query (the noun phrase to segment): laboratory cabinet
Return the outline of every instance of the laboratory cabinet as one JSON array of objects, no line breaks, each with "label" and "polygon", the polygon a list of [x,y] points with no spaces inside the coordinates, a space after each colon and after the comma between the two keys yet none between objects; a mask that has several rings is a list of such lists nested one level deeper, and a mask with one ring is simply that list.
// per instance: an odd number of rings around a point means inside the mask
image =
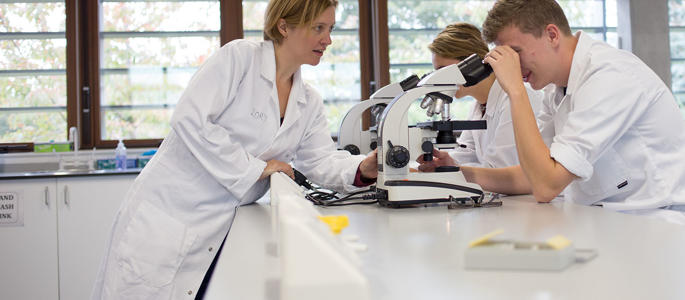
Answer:
[{"label": "laboratory cabinet", "polygon": [[20,196],[23,224],[15,225],[0,225],[0,235],[4,249],[0,258],[0,290],[7,299],[89,299],[90,295],[114,218],[125,195],[135,178],[136,174],[109,175],[8,180],[0,180],[0,194],[14,193]]},{"label": "laboratory cabinet", "polygon": [[58,299],[57,213],[56,202],[56,180],[53,178],[41,179],[0,181],[0,190],[3,194],[12,193],[17,197],[18,212],[16,217],[21,218],[18,225],[4,223],[0,223],[0,248],[0,291],[2,299]]}]

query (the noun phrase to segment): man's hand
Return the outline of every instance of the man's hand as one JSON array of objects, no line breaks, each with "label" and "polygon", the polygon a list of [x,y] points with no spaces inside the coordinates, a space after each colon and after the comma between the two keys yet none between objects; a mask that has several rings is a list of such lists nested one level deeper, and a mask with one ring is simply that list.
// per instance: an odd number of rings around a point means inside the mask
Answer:
[{"label": "man's hand", "polygon": [[368,179],[372,179],[377,178],[378,174],[377,159],[377,149],[372,152],[360,163],[359,167],[362,177]]},{"label": "man's hand", "polygon": [[259,181],[268,177],[272,174],[278,172],[282,172],[290,177],[294,180],[294,172],[290,164],[274,159],[268,161],[266,166],[259,178]]},{"label": "man's hand", "polygon": [[418,168],[420,172],[434,172],[436,167],[443,166],[457,166],[457,161],[456,163],[449,154],[445,151],[440,151],[436,149],[433,149],[433,161],[423,161],[423,155],[419,156],[419,157],[416,161],[420,164]]},{"label": "man's hand", "polygon": [[483,61],[491,66],[496,76],[497,80],[505,92],[509,95],[515,92],[520,93],[525,93],[525,88],[523,84],[523,78],[519,54],[509,46],[504,45],[496,47],[486,54]]}]

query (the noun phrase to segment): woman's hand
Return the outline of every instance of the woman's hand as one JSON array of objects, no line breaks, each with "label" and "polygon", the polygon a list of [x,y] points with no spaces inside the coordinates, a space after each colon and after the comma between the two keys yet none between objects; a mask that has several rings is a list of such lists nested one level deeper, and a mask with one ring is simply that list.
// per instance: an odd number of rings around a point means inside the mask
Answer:
[{"label": "woman's hand", "polygon": [[419,157],[416,161],[420,164],[418,168],[420,172],[434,172],[436,167],[445,166],[458,166],[454,159],[445,151],[440,151],[436,149],[433,149],[433,157],[432,161],[423,161],[423,155],[419,156]]},{"label": "woman's hand", "polygon": [[294,172],[291,165],[281,161],[274,159],[268,161],[266,166],[259,178],[259,181],[268,177],[272,174],[278,172],[282,172],[290,177],[294,180]]},{"label": "woman's hand", "polygon": [[363,178],[370,179],[377,178],[378,174],[377,159],[377,149],[372,152],[360,163],[359,168],[363,177]]},{"label": "woman's hand", "polygon": [[523,84],[523,79],[519,54],[509,46],[503,45],[505,46],[498,46],[493,49],[487,54],[485,56],[483,61],[491,66],[501,87],[507,94],[511,95],[512,92],[525,92],[525,88]]}]

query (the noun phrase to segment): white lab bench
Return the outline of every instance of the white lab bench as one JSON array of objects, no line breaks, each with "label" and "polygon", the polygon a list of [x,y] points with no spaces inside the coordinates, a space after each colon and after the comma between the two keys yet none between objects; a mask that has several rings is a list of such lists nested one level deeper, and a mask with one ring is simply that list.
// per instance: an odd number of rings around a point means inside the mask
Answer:
[{"label": "white lab bench", "polygon": [[[322,214],[347,214],[351,223],[342,233],[357,235],[369,248],[360,254],[362,261],[362,270],[369,280],[371,299],[685,299],[685,227],[658,220],[612,212],[598,207],[580,206],[558,199],[548,204],[538,204],[529,196],[504,197],[502,207],[467,209],[447,209],[445,205],[415,208],[394,209],[377,206],[350,206],[331,208],[318,208]],[[239,208],[204,299],[279,299],[279,264],[271,220],[271,209],[267,201],[263,201]],[[590,248],[598,251],[598,257],[584,264],[575,264],[560,272],[528,271],[477,271],[464,269],[464,253],[469,241],[499,228],[504,229],[507,236],[526,241],[543,241],[559,233],[571,240],[576,248]]]}]

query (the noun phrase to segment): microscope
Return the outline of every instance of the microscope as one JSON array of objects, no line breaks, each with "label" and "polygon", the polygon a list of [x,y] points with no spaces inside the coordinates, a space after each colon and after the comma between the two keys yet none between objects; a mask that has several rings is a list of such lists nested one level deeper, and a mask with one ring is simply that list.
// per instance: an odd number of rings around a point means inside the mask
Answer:
[{"label": "microscope", "polygon": [[337,145],[339,150],[346,150],[354,155],[365,154],[377,148],[377,131],[374,127],[367,130],[363,130],[361,120],[363,112],[370,108],[385,106],[397,96],[406,91],[415,87],[418,83],[420,79],[417,75],[411,75],[400,82],[387,85],[375,92],[368,100],[362,101],[351,108],[343,118],[339,129]]},{"label": "microscope", "polygon": [[[453,134],[453,130],[479,130],[486,129],[485,120],[469,121],[454,121],[449,119],[449,105],[452,101],[452,95],[462,86],[466,87],[474,85],[486,78],[492,73],[491,67],[483,62],[477,55],[473,54],[459,63],[436,70],[422,78],[415,88],[407,90],[392,100],[384,110],[379,124],[378,165],[378,174],[376,188],[376,194],[381,205],[391,207],[440,202],[463,203],[467,201],[480,204],[484,197],[484,192],[478,184],[467,182],[459,168],[455,166],[438,167],[435,172],[426,173],[410,172],[408,165],[410,161],[421,155],[428,161],[432,159],[433,148],[443,149],[456,147],[456,139]],[[407,112],[411,104],[422,96],[421,107],[427,109],[428,116],[441,115],[441,120],[418,123],[414,126],[408,126]]]}]

